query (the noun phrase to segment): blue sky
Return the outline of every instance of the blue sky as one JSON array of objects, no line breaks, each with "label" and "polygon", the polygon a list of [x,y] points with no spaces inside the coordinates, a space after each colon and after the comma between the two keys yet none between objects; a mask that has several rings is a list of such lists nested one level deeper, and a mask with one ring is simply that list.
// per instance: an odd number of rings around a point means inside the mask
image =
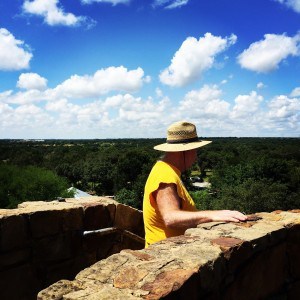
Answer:
[{"label": "blue sky", "polygon": [[300,0],[151,0],[147,1],[135,0],[0,0],[0,138],[140,138],[165,137],[167,125],[183,119],[197,124],[198,135],[206,137],[236,136],[269,137],[300,137]]}]

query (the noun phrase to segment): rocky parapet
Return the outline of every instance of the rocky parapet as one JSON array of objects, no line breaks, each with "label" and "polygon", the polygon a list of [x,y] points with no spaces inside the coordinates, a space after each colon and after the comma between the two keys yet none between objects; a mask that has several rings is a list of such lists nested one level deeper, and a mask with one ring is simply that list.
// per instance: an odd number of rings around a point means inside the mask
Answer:
[{"label": "rocky parapet", "polygon": [[74,281],[60,280],[38,294],[38,300],[62,299],[66,300],[81,299],[211,299],[274,299],[271,297],[280,297],[277,299],[298,299],[300,288],[300,211],[295,210],[290,212],[279,211],[268,213],[258,213],[251,216],[247,222],[239,223],[207,223],[186,231],[185,235],[168,239],[152,245],[148,249],[136,250],[124,250],[98,262],[78,273]]}]

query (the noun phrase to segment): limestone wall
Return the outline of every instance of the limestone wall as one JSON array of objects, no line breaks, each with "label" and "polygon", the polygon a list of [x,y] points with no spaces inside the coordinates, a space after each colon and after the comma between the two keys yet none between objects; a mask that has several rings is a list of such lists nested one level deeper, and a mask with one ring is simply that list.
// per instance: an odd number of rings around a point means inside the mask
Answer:
[{"label": "limestone wall", "polygon": [[50,202],[26,202],[20,205],[18,209],[8,210],[0,209],[0,299],[18,300],[35,299],[40,290],[61,279],[67,279],[72,280],[79,271],[106,257],[119,252],[123,249],[140,249],[144,247],[144,237],[142,216],[141,212],[130,207],[118,203],[110,199],[101,197],[90,197],[92,198],[68,199],[63,202],[54,201]]},{"label": "limestone wall", "polygon": [[41,291],[38,295],[38,300],[59,299],[69,300],[78,299],[153,299],[243,299],[299,299],[300,291],[300,211],[282,212],[278,211],[271,213],[258,213],[252,216],[250,220],[244,223],[208,223],[186,231],[185,235],[168,239],[141,250],[124,250],[96,263],[80,272],[73,281],[62,280]]}]

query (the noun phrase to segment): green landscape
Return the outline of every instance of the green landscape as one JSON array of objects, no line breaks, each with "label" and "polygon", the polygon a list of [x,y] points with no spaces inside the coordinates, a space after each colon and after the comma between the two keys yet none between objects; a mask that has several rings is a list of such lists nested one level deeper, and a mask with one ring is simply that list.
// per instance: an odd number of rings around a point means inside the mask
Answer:
[{"label": "green landscape", "polygon": [[[75,193],[68,188],[74,187],[92,195],[105,196],[114,196],[115,200],[139,209],[142,208],[143,189],[149,172],[155,162],[163,153],[153,150],[154,145],[164,142],[164,139],[124,139],[96,140],[0,140],[0,208],[15,208],[20,203],[26,201],[50,201],[60,198],[73,197]],[[210,138],[214,142],[205,147],[199,149],[197,162],[182,178],[196,203],[198,209],[235,209],[247,213],[266,211],[300,209],[300,138]],[[208,182],[209,186],[205,188],[198,188],[193,185],[193,181]]]}]

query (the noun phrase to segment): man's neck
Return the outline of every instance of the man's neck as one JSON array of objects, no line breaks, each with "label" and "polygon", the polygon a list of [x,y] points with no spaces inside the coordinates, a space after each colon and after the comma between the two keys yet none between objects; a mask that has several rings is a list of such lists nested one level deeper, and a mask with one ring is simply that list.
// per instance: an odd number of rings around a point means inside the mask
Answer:
[{"label": "man's neck", "polygon": [[167,152],[163,158],[162,161],[166,162],[166,163],[170,164],[175,167],[181,172],[185,171],[184,160],[183,161],[184,156],[183,152]]}]

